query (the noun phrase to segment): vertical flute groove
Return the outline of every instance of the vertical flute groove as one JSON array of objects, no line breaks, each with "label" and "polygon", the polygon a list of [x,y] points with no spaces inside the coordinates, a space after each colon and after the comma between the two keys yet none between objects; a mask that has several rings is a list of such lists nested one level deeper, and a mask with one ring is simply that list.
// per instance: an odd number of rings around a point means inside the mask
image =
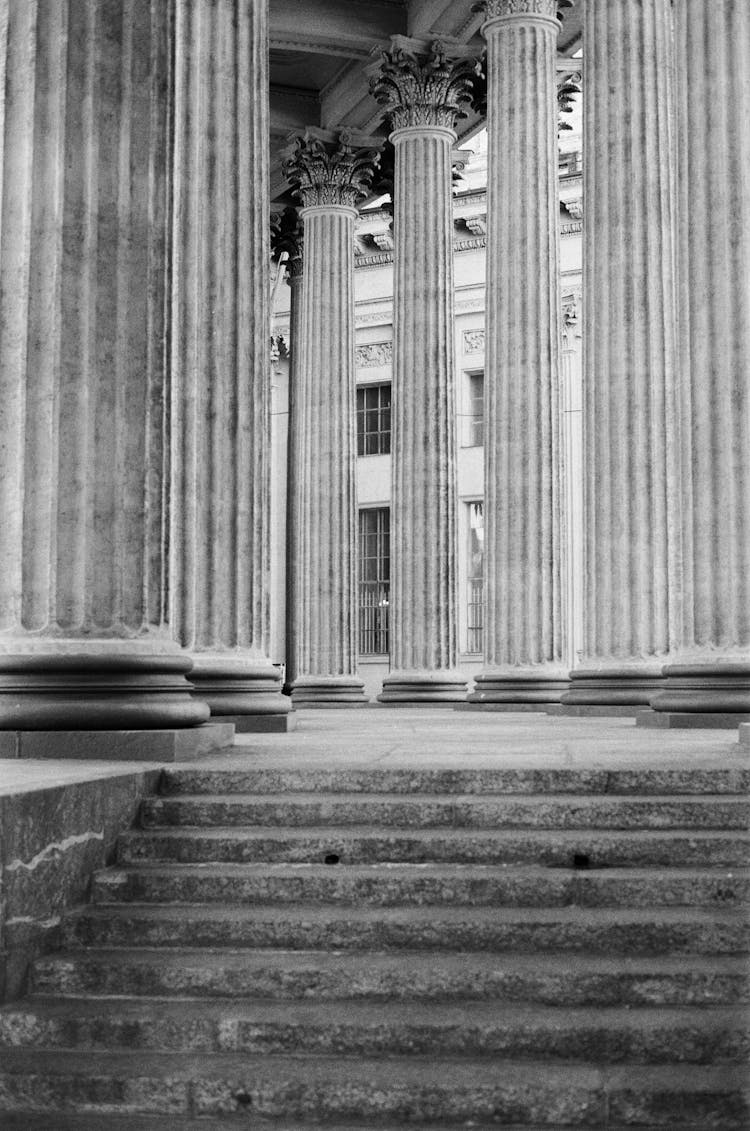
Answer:
[{"label": "vertical flute groove", "polygon": [[268,270],[270,252],[268,231],[267,80],[267,0],[218,0],[214,3],[177,0],[173,285],[173,506],[171,534],[175,620],[183,643],[197,653],[237,651],[261,660],[268,650],[269,490]]},{"label": "vertical flute groove", "polygon": [[559,394],[561,337],[559,299],[556,46],[558,30],[554,3],[536,5],[533,12],[521,11],[504,0],[487,3],[488,19],[482,30],[487,42],[488,106],[487,335],[485,385],[485,670],[478,679],[474,699],[553,701],[564,688],[561,574],[561,515]]},{"label": "vertical flute groove", "polygon": [[586,532],[585,561],[586,634],[584,667],[610,664],[658,664],[674,650],[679,640],[680,560],[677,499],[679,476],[675,437],[677,423],[674,248],[674,202],[671,5],[668,0],[619,0],[586,6],[585,31],[590,61],[584,86],[585,128],[584,307]]},{"label": "vertical flute groove", "polygon": [[681,315],[684,506],[689,521],[684,540],[688,580],[684,616],[685,655],[749,658],[750,640],[750,401],[747,376],[750,359],[750,157],[747,123],[750,116],[750,90],[747,79],[750,62],[750,8],[722,0],[710,6],[686,0],[676,8],[680,115],[679,166],[680,205],[686,211],[679,251],[682,283]]},{"label": "vertical flute groove", "polygon": [[164,356],[157,343],[163,336],[168,87],[167,37],[169,6],[152,0],[126,0],[105,6],[90,1],[50,3],[8,0],[2,23],[2,212],[0,222],[0,394],[4,408],[0,449],[0,512],[3,532],[0,566],[0,632],[17,642],[27,633],[58,638],[167,636],[163,598],[164,470],[160,439],[166,377]]}]

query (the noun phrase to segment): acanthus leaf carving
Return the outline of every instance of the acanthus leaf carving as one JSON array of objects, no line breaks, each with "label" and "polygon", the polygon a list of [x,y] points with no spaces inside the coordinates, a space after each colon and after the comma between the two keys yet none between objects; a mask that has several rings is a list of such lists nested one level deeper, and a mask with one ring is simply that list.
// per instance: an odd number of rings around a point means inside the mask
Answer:
[{"label": "acanthus leaf carving", "polygon": [[452,56],[442,42],[435,41],[428,45],[394,36],[394,44],[390,50],[383,53],[380,65],[371,75],[370,90],[376,101],[384,108],[393,131],[406,127],[417,126],[454,128],[458,119],[466,117],[472,97],[476,63],[472,58]]},{"label": "acanthus leaf carving", "polygon": [[[305,207],[330,205],[356,207],[370,192],[376,166],[379,162],[379,154],[373,144],[376,139],[361,139],[352,131],[342,129],[336,134],[308,127],[303,135],[297,137],[284,165],[284,173]],[[357,144],[361,140],[371,144]]]}]

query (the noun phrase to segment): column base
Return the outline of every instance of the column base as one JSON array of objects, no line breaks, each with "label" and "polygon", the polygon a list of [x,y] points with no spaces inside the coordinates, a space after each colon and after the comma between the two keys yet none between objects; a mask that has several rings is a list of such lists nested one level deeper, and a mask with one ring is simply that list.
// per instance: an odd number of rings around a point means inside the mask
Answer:
[{"label": "column base", "polygon": [[268,660],[250,659],[232,654],[207,655],[199,653],[193,655],[193,665],[189,677],[195,689],[195,696],[208,704],[213,720],[233,722],[238,732],[261,729],[250,724],[244,725],[241,719],[285,718],[291,709],[291,702],[287,696],[282,695],[282,685],[278,671]]},{"label": "column base", "polygon": [[120,641],[80,642],[80,650],[73,652],[70,642],[61,643],[60,653],[52,652],[53,641],[46,645],[50,650],[0,655],[0,731],[126,731],[196,727],[208,720],[210,713],[208,705],[193,695],[193,685],[185,678],[193,663],[187,653],[138,652],[131,641],[124,641],[121,655],[116,650]]},{"label": "column base", "polygon": [[746,722],[750,723],[750,712],[738,714],[711,712],[666,712],[650,709],[638,711],[636,718],[636,726],[657,729],[736,729],[740,723]]},{"label": "column base", "polygon": [[[607,668],[574,670],[570,674],[570,689],[561,698],[562,707],[561,715],[573,714],[567,708],[648,708],[652,700],[665,687],[659,666],[628,666],[618,667],[612,666]],[[587,711],[575,712],[577,716],[595,713]],[[603,715],[613,712],[605,710],[594,712]]]},{"label": "column base", "polygon": [[295,710],[290,710],[285,714],[235,715],[211,715],[212,721],[223,724],[231,724],[237,734],[254,733],[287,733],[297,730],[297,716]]},{"label": "column base", "polygon": [[573,718],[620,717],[635,719],[647,709],[640,705],[627,706],[614,704],[609,706],[595,705],[571,705],[560,703],[562,704],[551,705],[545,708],[547,714],[552,716]]},{"label": "column base", "polygon": [[178,729],[99,730],[0,730],[0,758],[67,759],[82,759],[94,761],[128,761],[169,763],[191,761],[233,746],[234,729],[230,724],[209,722],[198,726]]},{"label": "column base", "polygon": [[377,696],[378,702],[389,705],[448,704],[466,701],[467,680],[457,672],[448,670],[434,672],[393,672],[384,679],[382,692]]},{"label": "column base", "polygon": [[677,715],[732,716],[736,724],[750,719],[750,661],[669,664],[662,670],[666,681],[659,694],[652,699],[650,706],[655,713],[670,713]]},{"label": "column base", "polygon": [[365,707],[368,701],[365,695],[363,682],[355,676],[300,676],[291,685],[291,701],[294,708],[338,708]]},{"label": "column base", "polygon": [[535,671],[490,670],[480,674],[476,679],[474,691],[468,696],[468,703],[475,706],[491,707],[496,710],[511,711],[515,709],[544,711],[546,705],[559,703],[562,696],[569,690],[570,684],[566,673],[562,671]]}]

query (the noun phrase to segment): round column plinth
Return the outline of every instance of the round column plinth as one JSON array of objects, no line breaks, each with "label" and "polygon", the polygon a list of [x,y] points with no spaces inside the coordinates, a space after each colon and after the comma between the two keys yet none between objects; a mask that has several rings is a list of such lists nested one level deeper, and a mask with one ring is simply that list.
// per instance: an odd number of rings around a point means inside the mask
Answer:
[{"label": "round column plinth", "polygon": [[291,702],[281,692],[282,686],[278,671],[270,662],[261,660],[250,660],[229,656],[210,656],[196,655],[189,677],[195,688],[195,694],[210,706],[211,716],[264,715],[277,715],[289,713]]},{"label": "round column plinth", "polygon": [[660,668],[651,667],[637,668],[631,667],[603,669],[583,669],[570,672],[570,689],[560,698],[564,707],[648,707],[656,694],[663,690],[664,684]]},{"label": "round column plinth", "polygon": [[746,715],[750,720],[750,661],[707,664],[675,664],[666,666],[663,670],[665,680],[662,690],[650,703],[653,711],[662,712]]},{"label": "round column plinth", "polygon": [[513,673],[499,671],[497,672],[484,672],[477,677],[474,690],[468,697],[468,702],[476,704],[495,704],[499,705],[532,704],[546,705],[559,703],[562,696],[570,689],[570,683],[566,673],[535,674],[531,672]]},{"label": "round column plinth", "polygon": [[403,672],[392,672],[384,679],[382,692],[377,696],[378,702],[394,705],[422,703],[443,703],[466,702],[467,680],[456,671],[445,671]]},{"label": "round column plinth", "polygon": [[364,684],[359,678],[348,675],[344,676],[300,676],[291,684],[291,700],[294,708],[322,707],[361,707],[366,705],[368,701],[364,693]]},{"label": "round column plinth", "polygon": [[192,663],[188,655],[118,655],[111,652],[84,652],[84,645],[79,653],[55,654],[8,654],[0,656],[0,730],[131,730],[192,727],[206,722],[210,715],[209,705],[193,696],[193,687],[186,677]]}]

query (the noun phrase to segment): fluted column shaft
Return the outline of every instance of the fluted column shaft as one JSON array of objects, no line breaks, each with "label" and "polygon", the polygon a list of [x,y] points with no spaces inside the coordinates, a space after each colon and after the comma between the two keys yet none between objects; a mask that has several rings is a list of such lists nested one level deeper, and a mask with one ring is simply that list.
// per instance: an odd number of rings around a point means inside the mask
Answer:
[{"label": "fluted column shaft", "polygon": [[394,549],[391,576],[391,665],[394,673],[386,682],[386,689],[405,672],[438,672],[455,668],[457,658],[455,385],[453,329],[454,288],[452,248],[451,155],[456,133],[446,128],[407,128],[391,135],[395,148],[394,221],[394,329],[391,545]]},{"label": "fluted column shaft", "polygon": [[300,323],[303,346],[296,372],[299,382],[295,406],[303,447],[296,454],[295,508],[297,517],[295,579],[297,610],[297,679],[292,692],[296,700],[309,694],[303,677],[345,677],[354,687],[356,667],[355,473],[354,400],[354,325],[353,246],[355,209],[331,205],[303,209],[305,244]]},{"label": "fluted column shaft", "polygon": [[171,6],[158,0],[57,0],[6,0],[0,22],[2,189],[0,235],[0,728],[66,729],[179,726],[204,721],[208,708],[192,699],[184,675],[191,661],[172,640],[167,619],[165,543],[168,454],[163,437],[169,373],[164,350],[167,266]]},{"label": "fluted column shaft", "polygon": [[537,3],[532,13],[507,0],[487,4],[489,19],[482,29],[487,42],[488,109],[488,196],[485,406],[485,669],[478,679],[472,701],[512,705],[557,702],[568,686],[564,655],[561,584],[560,383],[559,206],[557,159],[557,100],[556,47],[559,28],[555,0]]},{"label": "fluted column shaft", "polygon": [[290,431],[292,460],[289,539],[293,622],[290,631],[293,703],[303,705],[361,705],[365,700],[362,682],[356,674],[356,538],[354,306],[354,225],[357,201],[367,194],[377,158],[365,146],[373,140],[346,130],[337,135],[311,128],[298,140],[285,168],[302,204],[304,254],[301,292],[296,295],[293,377],[292,412]]},{"label": "fluted column shaft", "polygon": [[290,300],[290,357],[288,387],[287,497],[286,518],[286,682],[289,687],[297,677],[298,651],[298,615],[297,572],[294,565],[298,557],[297,545],[302,521],[298,509],[299,499],[297,479],[304,439],[301,430],[299,391],[303,339],[302,270],[302,257],[290,260],[289,276]]},{"label": "fluted column shaft", "polygon": [[678,197],[680,213],[680,350],[685,578],[682,648],[673,665],[666,667],[667,687],[651,704],[659,712],[688,713],[688,722],[705,713],[707,725],[716,725],[720,715],[735,725],[739,714],[750,718],[750,273],[750,83],[750,6],[738,0],[677,0],[675,7],[678,90]]},{"label": "fluted column shaft", "polygon": [[630,709],[647,704],[660,684],[661,665],[678,645],[680,634],[679,466],[677,444],[674,142],[672,0],[609,0],[584,6],[586,69],[584,85],[584,320],[585,628],[584,656],[564,702],[569,706]]},{"label": "fluted column shaft", "polygon": [[[392,403],[391,580],[390,617],[391,669],[379,697],[383,702],[460,700],[465,697],[466,681],[457,671],[457,515],[452,188],[452,154],[457,134],[453,128],[465,98],[463,71],[443,55],[440,46],[396,38],[373,84],[374,93],[389,109],[395,158],[394,187],[394,347]],[[438,74],[443,85],[431,85]]]},{"label": "fluted column shaft", "polygon": [[239,724],[252,725],[248,716],[288,711],[276,670],[269,660],[270,478],[270,390],[268,376],[269,297],[268,72],[267,0],[177,0],[174,180],[173,327],[173,471],[172,544],[174,619],[182,641],[195,660],[191,677],[216,716],[240,716]]}]

